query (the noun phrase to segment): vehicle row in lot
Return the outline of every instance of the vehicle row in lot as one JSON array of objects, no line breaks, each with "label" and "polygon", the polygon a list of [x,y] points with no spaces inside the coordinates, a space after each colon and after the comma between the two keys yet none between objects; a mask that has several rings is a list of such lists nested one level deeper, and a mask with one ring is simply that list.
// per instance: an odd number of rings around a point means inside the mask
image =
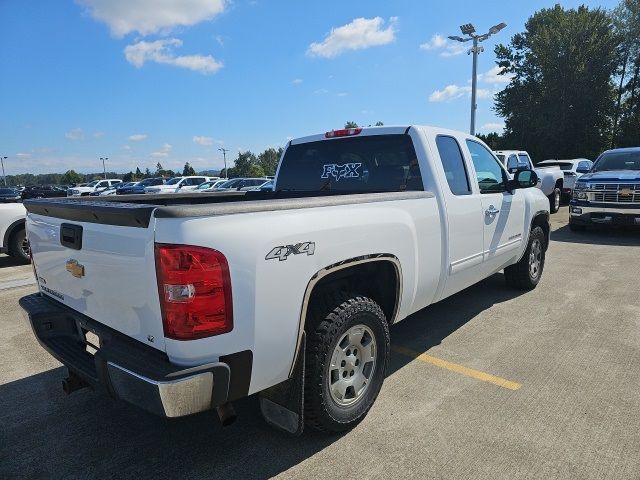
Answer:
[{"label": "vehicle row in lot", "polygon": [[328,432],[345,431],[360,422],[373,404],[384,381],[390,354],[390,325],[503,269],[508,286],[533,290],[542,277],[549,238],[549,202],[537,187],[537,173],[521,169],[511,176],[482,141],[464,133],[432,127],[405,125],[337,130],[290,141],[282,155],[272,194],[222,192],[216,195],[148,197],[129,204],[126,197],[111,197],[105,203],[76,200],[29,200],[27,223],[39,293],[21,299],[40,344],[69,369],[67,392],[89,385],[104,385],[111,395],[163,416],[176,417],[216,408],[224,419],[232,401],[259,392],[261,410],[269,423],[298,434],[304,423]]},{"label": "vehicle row in lot", "polygon": [[557,166],[562,170],[564,177],[562,191],[566,199],[570,199],[573,189],[578,178],[582,175],[589,172],[593,165],[593,161],[583,158],[576,158],[578,159],[558,160],[546,160],[538,163],[538,166]]},{"label": "vehicle row in lot", "polygon": [[569,226],[572,231],[580,231],[593,224],[608,225],[627,225],[640,226],[640,147],[608,150],[602,153],[595,162],[590,171],[581,176],[576,182],[570,204],[570,219]]},{"label": "vehicle row in lot", "polygon": [[78,186],[71,188],[67,190],[67,196],[85,196],[89,195],[93,193],[100,192],[110,187],[115,186],[122,183],[122,179],[105,179],[101,180],[95,180],[89,183],[85,186]]},{"label": "vehicle row in lot", "polygon": [[494,152],[498,158],[506,167],[510,175],[512,175],[521,170],[532,170],[536,172],[539,180],[538,186],[549,200],[551,213],[556,213],[560,207],[564,182],[564,177],[563,173],[558,166],[541,166],[535,167],[530,156],[526,151],[516,150],[502,150]]}]

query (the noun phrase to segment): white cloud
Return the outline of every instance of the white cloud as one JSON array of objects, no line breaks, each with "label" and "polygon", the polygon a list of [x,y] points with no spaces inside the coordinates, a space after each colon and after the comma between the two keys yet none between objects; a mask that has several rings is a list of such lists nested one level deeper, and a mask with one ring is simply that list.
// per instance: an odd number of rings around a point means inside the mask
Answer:
[{"label": "white cloud", "polygon": [[105,133],[101,131],[96,131],[98,132],[95,132],[91,135],[95,138],[100,138],[104,136],[105,134]]},{"label": "white cloud", "polygon": [[133,32],[137,32],[143,36],[169,30],[178,26],[191,26],[204,21],[210,20],[224,11],[227,4],[227,0],[75,0],[79,4],[84,6],[92,17],[107,24],[115,37],[122,37]]},{"label": "white cloud", "polygon": [[341,92],[337,93],[337,96],[340,97],[344,97],[348,96],[348,93],[346,92]]},{"label": "white cloud", "polygon": [[297,85],[301,84],[302,82],[303,84],[303,80],[299,78],[297,78],[292,81],[292,84]]},{"label": "white cloud", "polygon": [[28,159],[32,157],[32,154],[28,153],[16,153],[16,155],[15,156],[20,159]]},{"label": "white cloud", "polygon": [[502,83],[506,84],[510,82],[513,77],[513,74],[507,74],[499,75],[503,70],[503,68],[496,65],[488,71],[484,73],[478,74],[478,80],[490,84],[495,84]]},{"label": "white cloud", "polygon": [[122,146],[122,149],[126,151],[130,151],[131,150],[131,146],[130,146],[126,144]]},{"label": "white cloud", "polygon": [[423,50],[440,50],[440,56],[445,57],[449,57],[459,55],[467,51],[467,47],[465,44],[455,41],[451,41],[440,34],[434,34],[430,40],[420,45],[419,48]]},{"label": "white cloud", "polygon": [[351,23],[332,29],[322,42],[314,42],[308,47],[307,54],[311,56],[315,56],[327,58],[332,58],[342,53],[347,50],[356,50],[365,49],[370,47],[388,44],[394,41],[395,37],[395,24],[397,17],[391,17],[387,28],[383,28],[384,24],[384,19],[379,17],[369,19],[363,18],[356,18]]},{"label": "white cloud", "polygon": [[321,88],[314,91],[314,94],[319,95],[324,95],[330,92],[325,88]]},{"label": "white cloud", "polygon": [[212,145],[214,141],[212,137],[202,136],[194,136],[193,139],[192,139],[194,143],[204,146],[208,146]]},{"label": "white cloud", "polygon": [[65,138],[66,138],[73,141],[80,140],[84,138],[84,133],[82,129],[80,128],[75,128],[65,133]]},{"label": "white cloud", "polygon": [[174,54],[173,47],[178,47],[182,46],[182,41],[175,38],[152,41],[151,42],[141,41],[137,43],[129,45],[124,49],[125,56],[128,62],[140,69],[147,62],[153,62],[170,65],[195,71],[206,74],[216,73],[224,65],[209,55],[190,55],[178,56]]},{"label": "white cloud", "polygon": [[493,123],[489,122],[491,123],[486,123],[481,126],[480,129],[481,131],[496,132],[501,132],[505,129],[505,124],[503,123]]},{"label": "white cloud", "polygon": [[156,158],[164,158],[168,157],[171,152],[172,148],[171,144],[165,143],[158,151],[151,153],[151,157]]},{"label": "white cloud", "polygon": [[[460,86],[453,84],[451,85],[447,85],[443,90],[434,90],[429,97],[429,102],[441,102],[448,101],[459,98],[463,96],[471,96],[471,86]],[[479,99],[490,98],[492,94],[489,90],[483,89],[477,89],[477,98]]]},{"label": "white cloud", "polygon": [[147,134],[133,134],[128,137],[128,140],[136,142],[145,140],[147,138]]},{"label": "white cloud", "polygon": [[215,38],[216,41],[221,47],[224,46],[224,38],[220,35],[216,35]]}]

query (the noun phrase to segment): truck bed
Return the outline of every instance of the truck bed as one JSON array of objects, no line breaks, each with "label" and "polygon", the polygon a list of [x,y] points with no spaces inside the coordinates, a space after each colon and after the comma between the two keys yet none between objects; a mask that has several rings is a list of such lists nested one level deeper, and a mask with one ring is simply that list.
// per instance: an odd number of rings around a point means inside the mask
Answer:
[{"label": "truck bed", "polygon": [[291,191],[287,192],[257,192],[201,193],[107,196],[98,200],[91,197],[36,199],[24,201],[24,205],[29,213],[60,218],[73,221],[144,228],[148,227],[152,216],[159,218],[169,218],[215,216],[272,211],[391,201],[434,197],[433,193],[422,191],[362,193],[334,192],[314,192]]}]

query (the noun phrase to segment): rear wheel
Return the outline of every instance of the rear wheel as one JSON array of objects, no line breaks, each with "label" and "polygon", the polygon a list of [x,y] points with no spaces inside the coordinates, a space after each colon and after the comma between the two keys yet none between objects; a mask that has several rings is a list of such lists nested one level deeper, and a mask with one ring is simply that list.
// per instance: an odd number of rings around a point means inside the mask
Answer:
[{"label": "rear wheel", "polygon": [[550,213],[557,213],[560,207],[562,195],[561,189],[557,186],[556,186],[553,191],[551,195],[548,197],[550,204]]},{"label": "rear wheel", "polygon": [[519,262],[504,269],[505,278],[508,285],[524,290],[531,290],[535,288],[539,282],[544,268],[546,249],[546,240],[545,235],[541,227],[535,226],[531,232],[526,250]]},{"label": "rear wheel", "polygon": [[26,232],[24,228],[20,228],[19,230],[13,233],[10,240],[9,251],[10,255],[18,260],[23,263],[29,263],[31,262],[29,245],[26,236]]},{"label": "rear wheel", "polygon": [[318,304],[312,313],[313,322],[308,331],[306,357],[305,386],[305,419],[307,424],[317,429],[328,432],[339,432],[352,428],[364,418],[376,399],[382,385],[389,355],[390,341],[386,318],[379,305],[371,299],[353,294],[330,295]]}]

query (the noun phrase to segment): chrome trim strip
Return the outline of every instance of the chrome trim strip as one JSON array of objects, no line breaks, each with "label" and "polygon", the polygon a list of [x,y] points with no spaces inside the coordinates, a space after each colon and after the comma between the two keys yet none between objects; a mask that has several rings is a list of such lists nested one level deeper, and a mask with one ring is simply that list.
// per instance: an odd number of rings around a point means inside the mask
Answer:
[{"label": "chrome trim strip", "polygon": [[298,335],[293,358],[288,376],[291,377],[299,354],[299,350],[305,325],[308,305],[311,294],[316,284],[324,277],[333,272],[353,266],[376,261],[389,261],[395,266],[398,283],[398,287],[396,293],[396,299],[394,311],[390,323],[391,324],[396,323],[399,310],[403,285],[401,265],[397,257],[391,254],[373,254],[352,258],[328,266],[315,273],[307,285],[303,299],[299,321]]},{"label": "chrome trim strip", "polygon": [[[577,205],[573,205],[569,208],[571,216],[580,216],[585,214],[594,213],[598,213],[602,214],[611,213],[621,214],[640,215],[640,208],[628,208],[624,209],[604,207],[594,207]],[[578,214],[573,212],[573,208],[580,208],[582,213]]]}]

